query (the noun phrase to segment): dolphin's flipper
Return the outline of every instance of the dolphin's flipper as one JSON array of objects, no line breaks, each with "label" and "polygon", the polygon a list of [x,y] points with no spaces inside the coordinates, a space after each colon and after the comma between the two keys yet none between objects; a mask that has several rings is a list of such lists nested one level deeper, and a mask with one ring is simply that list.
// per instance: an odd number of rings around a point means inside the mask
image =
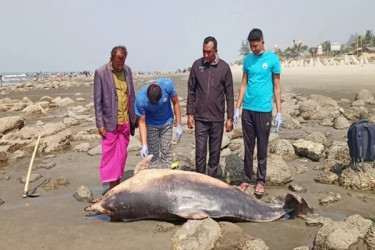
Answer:
[{"label": "dolphin's flipper", "polygon": [[286,197],[285,198],[285,203],[283,207],[285,211],[285,213],[289,215],[292,219],[300,214],[307,214],[312,213],[312,209],[308,207],[307,203],[306,202],[303,198],[296,194],[292,193],[288,193]]},{"label": "dolphin's flipper", "polygon": [[145,158],[140,161],[136,166],[134,171],[134,175],[135,175],[139,172],[146,169],[149,169],[149,165],[151,161],[151,160],[153,157],[152,153],[151,155],[149,155]]},{"label": "dolphin's flipper", "polygon": [[180,210],[176,212],[174,212],[172,213],[182,218],[188,219],[191,220],[201,220],[209,217],[209,215],[202,211],[198,210],[194,210],[184,209],[185,210]]}]

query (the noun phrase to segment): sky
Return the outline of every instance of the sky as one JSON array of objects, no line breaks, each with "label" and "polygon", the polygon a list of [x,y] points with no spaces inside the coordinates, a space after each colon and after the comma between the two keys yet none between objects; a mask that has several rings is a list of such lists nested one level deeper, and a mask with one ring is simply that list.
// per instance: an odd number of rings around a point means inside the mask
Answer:
[{"label": "sky", "polygon": [[375,0],[281,0],[256,1],[248,0],[107,0],[0,0],[0,72],[64,72],[88,70],[92,71],[109,61],[111,48],[118,45],[125,45],[128,50],[126,64],[131,67],[133,72],[140,71],[164,71],[188,68],[197,59],[202,56],[202,48],[204,37],[213,36],[218,40],[218,55],[229,64],[241,58],[239,52],[242,41],[246,41],[251,28],[260,28],[263,32],[266,49],[272,49],[275,45],[283,49],[293,45],[293,40],[300,41],[310,47],[325,41],[346,43],[352,34],[365,34],[366,30],[372,30],[375,35],[375,24],[374,20]]}]

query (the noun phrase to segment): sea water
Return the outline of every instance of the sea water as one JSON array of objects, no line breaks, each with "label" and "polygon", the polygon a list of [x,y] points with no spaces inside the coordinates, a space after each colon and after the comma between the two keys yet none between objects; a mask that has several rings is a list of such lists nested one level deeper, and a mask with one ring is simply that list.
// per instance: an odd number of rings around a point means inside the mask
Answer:
[{"label": "sea water", "polygon": [[35,75],[30,73],[16,72],[6,72],[4,73],[0,73],[1,76],[2,74],[2,86],[6,86],[17,85],[29,82],[32,82],[37,80],[37,76],[33,76]]}]

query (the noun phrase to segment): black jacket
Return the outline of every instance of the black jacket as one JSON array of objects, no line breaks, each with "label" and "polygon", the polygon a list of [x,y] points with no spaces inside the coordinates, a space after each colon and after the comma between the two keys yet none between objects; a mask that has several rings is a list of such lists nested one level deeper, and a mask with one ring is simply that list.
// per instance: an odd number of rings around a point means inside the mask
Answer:
[{"label": "black jacket", "polygon": [[224,122],[225,103],[226,101],[227,111],[227,119],[233,119],[234,109],[234,95],[232,74],[229,65],[224,61],[218,58],[211,64],[205,62],[203,57],[194,62],[191,69],[188,82],[187,113],[187,115],[193,115],[195,120],[211,122]]}]

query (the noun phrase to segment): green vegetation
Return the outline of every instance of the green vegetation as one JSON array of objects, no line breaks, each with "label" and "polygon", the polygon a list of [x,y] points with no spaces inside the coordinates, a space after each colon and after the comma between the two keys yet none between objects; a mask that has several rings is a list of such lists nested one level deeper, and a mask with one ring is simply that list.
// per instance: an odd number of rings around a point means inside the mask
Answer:
[{"label": "green vegetation", "polygon": [[[346,44],[342,44],[340,50],[336,51],[331,51],[331,42],[328,40],[321,43],[321,51],[319,51],[318,46],[314,46],[310,47],[301,41],[297,41],[293,40],[292,47],[287,47],[284,51],[278,47],[273,48],[273,51],[278,54],[281,60],[286,60],[292,58],[301,57],[332,56],[336,56],[345,54],[350,53],[359,53],[365,49],[369,47],[375,47],[375,36],[371,30],[366,30],[365,35],[351,34]],[[242,41],[241,46],[239,51],[240,55],[244,57],[251,52],[248,41]],[[242,60],[237,60],[234,64],[242,64]]]}]

